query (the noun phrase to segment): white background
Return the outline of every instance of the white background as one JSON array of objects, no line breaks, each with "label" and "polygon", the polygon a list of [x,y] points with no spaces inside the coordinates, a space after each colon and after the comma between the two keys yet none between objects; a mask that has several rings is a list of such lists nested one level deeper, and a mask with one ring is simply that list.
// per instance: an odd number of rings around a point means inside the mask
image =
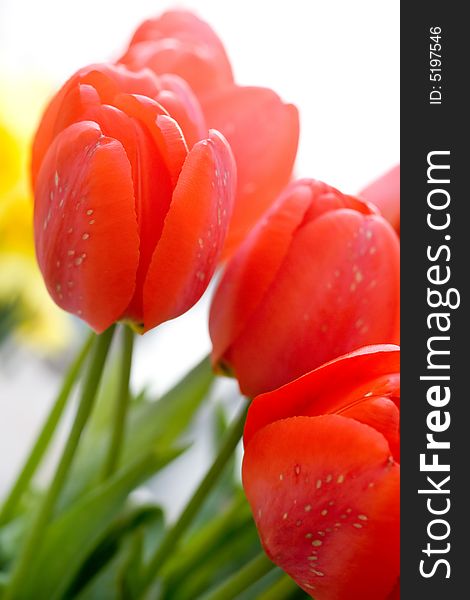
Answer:
[{"label": "white background", "polygon": [[[361,187],[399,161],[399,0],[335,0],[246,1],[196,0],[176,3],[152,0],[0,0],[0,70],[45,79],[56,87],[75,70],[88,63],[118,58],[139,21],[173,7],[191,8],[211,24],[222,38],[232,62],[238,83],[272,87],[285,100],[298,106],[301,118],[301,137],[295,174],[321,179],[349,193],[357,192]],[[23,350],[13,354],[0,368],[0,494],[10,480],[53,393],[59,375]],[[144,336],[138,343],[134,384],[149,383],[153,389],[161,390],[210,348],[206,325],[207,299],[184,317]],[[204,445],[201,441],[199,454],[195,452],[191,471],[185,470],[189,488],[195,483],[203,467]],[[0,89],[0,95],[8,95],[8,89]]]}]

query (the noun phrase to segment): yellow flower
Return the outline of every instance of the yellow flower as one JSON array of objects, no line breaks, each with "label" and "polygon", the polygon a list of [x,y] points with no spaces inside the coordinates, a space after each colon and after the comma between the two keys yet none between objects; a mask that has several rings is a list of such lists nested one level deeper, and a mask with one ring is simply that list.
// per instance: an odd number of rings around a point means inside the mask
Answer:
[{"label": "yellow flower", "polygon": [[8,91],[8,96],[0,97],[0,307],[14,306],[16,337],[42,351],[58,350],[66,345],[71,336],[71,324],[69,319],[51,300],[46,290],[35,259],[32,224],[33,206],[29,180],[29,165],[30,143],[38,117],[47,97],[45,88],[32,81],[15,81],[10,78],[6,82],[0,78],[0,89]]}]

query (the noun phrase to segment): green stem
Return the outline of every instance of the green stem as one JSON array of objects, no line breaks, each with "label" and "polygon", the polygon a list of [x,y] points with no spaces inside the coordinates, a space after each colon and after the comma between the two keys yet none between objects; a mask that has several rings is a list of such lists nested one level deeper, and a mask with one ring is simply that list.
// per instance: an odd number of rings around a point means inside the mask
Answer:
[{"label": "green stem", "polygon": [[134,334],[130,327],[123,325],[122,334],[122,340],[121,359],[118,390],[115,409],[113,415],[113,424],[110,443],[107,456],[105,460],[103,472],[103,479],[109,478],[115,471],[119,461],[124,437],[126,418],[128,410],[130,398],[130,394],[129,385],[131,370],[133,352]]},{"label": "green stem", "polygon": [[173,550],[199,510],[208,495],[218,480],[242,436],[246,415],[247,405],[245,405],[241,413],[232,424],[224,437],[219,453],[178,519],[166,533],[162,541],[145,569],[142,579],[142,593],[146,590],[151,584],[167,559],[171,556]]},{"label": "green stem", "polygon": [[231,600],[235,598],[242,592],[270,572],[275,566],[267,557],[263,551],[244,567],[212,591],[210,591],[200,599],[203,600]]},{"label": "green stem", "polygon": [[18,503],[31,481],[50,443],[68,400],[72,389],[82,368],[84,362],[91,348],[95,334],[91,333],[88,337],[81,350],[74,361],[70,366],[56,400],[39,434],[19,475],[3,505],[0,515],[0,526],[9,521],[13,516]]},{"label": "green stem", "polygon": [[74,421],[53,478],[40,504],[37,512],[32,522],[12,574],[10,583],[5,592],[3,600],[17,600],[16,591],[23,578],[27,577],[30,564],[39,545],[45,529],[50,519],[61,491],[65,483],[79,443],[81,435],[91,413],[114,331],[114,325],[96,339],[87,374],[82,388],[80,401]]}]

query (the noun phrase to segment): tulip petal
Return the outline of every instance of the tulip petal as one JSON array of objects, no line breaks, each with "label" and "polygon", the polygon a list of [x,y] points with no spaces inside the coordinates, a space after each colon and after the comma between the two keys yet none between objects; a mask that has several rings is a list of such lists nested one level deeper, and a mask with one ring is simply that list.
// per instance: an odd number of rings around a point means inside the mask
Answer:
[{"label": "tulip petal", "polygon": [[42,161],[55,136],[78,119],[87,120],[80,112],[81,105],[75,103],[79,98],[81,103],[84,99],[76,95],[79,86],[84,85],[93,86],[101,103],[112,104],[116,94],[120,92],[145,94],[150,97],[156,97],[161,89],[156,76],[150,71],[133,72],[120,65],[96,64],[81,69],[70,78],[52,99],[43,116],[34,140],[32,156],[32,180],[34,184]]},{"label": "tulip petal", "polygon": [[258,431],[247,446],[243,463],[243,483],[264,548],[270,558],[293,578],[306,592],[317,600],[342,600],[346,599],[379,600],[387,598],[395,585],[399,572],[399,467],[390,456],[390,450],[384,437],[373,429],[354,420],[335,415],[316,417],[299,417],[276,422]]},{"label": "tulip petal", "polygon": [[38,261],[49,291],[55,302],[64,309],[81,317],[97,332],[101,332],[122,316],[134,292],[139,253],[139,242],[131,169],[125,150],[119,142],[103,135],[97,123],[82,121],[63,130],[52,143],[41,165],[35,191],[35,238]]},{"label": "tulip petal", "polygon": [[[164,108],[150,99],[136,95],[118,94],[114,100],[114,106],[101,104],[95,88],[88,84],[81,84],[70,90],[64,108],[57,120],[57,126],[61,130],[76,119],[93,121],[98,124],[103,134],[118,140],[123,145],[132,168],[135,202],[141,242],[137,286],[140,290],[154,249],[162,231],[164,219],[170,205],[172,189],[177,179],[187,153],[186,145],[179,127],[167,114]],[[142,318],[141,293],[130,308],[129,316],[138,320]],[[147,173],[152,173],[152,177],[148,177]]]},{"label": "tulip petal", "polygon": [[379,209],[381,213],[390,223],[399,234],[400,232],[400,165],[397,165],[386,173],[363,189],[359,194],[360,197],[376,205]]},{"label": "tulip petal", "polygon": [[311,206],[306,216],[306,220],[313,220],[326,213],[334,210],[338,210],[342,208],[348,208],[356,211],[364,215],[379,214],[377,208],[372,204],[350,195],[344,194],[337,189],[319,180],[311,179],[299,179],[289,187],[294,188],[298,185],[306,185],[311,189],[312,197],[312,201]]},{"label": "tulip petal", "polygon": [[[296,230],[302,222],[311,201],[311,193],[307,186],[298,185],[280,197],[274,208],[265,216],[229,263],[215,295],[211,309],[209,324],[213,346],[212,360],[216,366],[232,340],[236,339],[243,330],[249,317],[262,300],[284,259]],[[244,284],[249,279],[249,285]],[[218,366],[224,370],[223,365]]]},{"label": "tulip petal", "polygon": [[232,209],[236,169],[229,146],[218,132],[210,132],[210,138],[196,144],[188,155],[176,186],[160,240],[155,249],[144,286],[143,298],[144,306],[144,331],[184,313],[200,298],[213,274],[222,246]]},{"label": "tulip petal", "polygon": [[229,257],[289,181],[297,150],[299,132],[298,111],[293,105],[284,104],[274,92],[264,88],[231,86],[211,96],[202,104],[208,126],[219,130],[227,139],[235,156],[238,182],[236,203],[224,251],[224,257]]},{"label": "tulip petal", "polygon": [[71,79],[72,82],[77,80],[81,83],[89,84],[96,88],[99,93],[102,103],[112,104],[114,98],[118,93],[141,94],[151,98],[155,97],[159,93],[161,86],[157,77],[152,72],[143,70],[138,72],[131,71],[123,65],[115,65],[108,63],[96,64],[80,69]]},{"label": "tulip petal", "polygon": [[139,120],[141,124],[145,126],[162,156],[174,187],[188,152],[185,139],[178,123],[168,115],[165,109],[157,102],[140,95],[121,94],[115,98],[115,106],[124,111],[129,116]]},{"label": "tulip petal", "polygon": [[392,456],[396,462],[400,463],[400,432],[399,428],[400,420],[400,415],[399,410],[395,403],[389,398],[371,396],[373,397],[363,398],[351,405],[336,412],[342,416],[354,419],[373,428],[382,434],[388,442]]},{"label": "tulip petal", "polygon": [[399,339],[399,247],[397,235],[383,218],[375,215],[362,215],[350,208],[328,212],[301,227],[294,238],[283,264],[265,299],[252,314],[244,330],[225,355],[226,361],[233,365],[243,393],[252,396],[274,389],[332,359],[364,345],[383,343],[397,343]]},{"label": "tulip petal", "polygon": [[208,24],[196,16],[193,12],[184,10],[170,10],[155,18],[144,21],[135,32],[130,45],[144,41],[151,41],[168,38],[175,38],[188,39],[200,42],[209,47],[224,51],[224,47],[218,36]]},{"label": "tulip petal", "polygon": [[136,70],[148,67],[158,74],[173,73],[186,80],[197,95],[205,95],[210,91],[232,83],[233,79],[231,67],[223,46],[219,39],[210,26],[190,12],[181,10],[166,12],[158,18],[147,20],[136,30],[127,53],[119,60],[131,68]]},{"label": "tulip petal", "polygon": [[191,89],[184,80],[174,75],[168,74],[160,76],[160,81],[163,88],[155,100],[161,103],[178,123],[184,133],[185,138],[189,148],[192,148],[195,143],[207,137],[208,131],[202,109],[199,103]]},{"label": "tulip petal", "polygon": [[271,392],[257,396],[250,405],[244,431],[244,442],[246,446],[258,430],[275,421],[295,416],[314,416],[326,413],[338,413],[355,405],[357,401],[373,397],[387,397],[397,404],[400,393],[399,373],[400,367],[400,351],[397,346],[387,345],[365,347],[331,361],[287,384]]},{"label": "tulip petal", "polygon": [[135,121],[134,129],[137,140],[138,151],[132,164],[135,177],[136,212],[138,217],[140,241],[140,258],[137,274],[135,294],[125,315],[137,324],[143,321],[143,286],[153,253],[162,233],[166,216],[170,207],[174,184],[187,152],[186,145],[180,129],[170,117],[164,114],[164,109],[152,100],[141,96],[124,94],[116,98],[116,104]]}]

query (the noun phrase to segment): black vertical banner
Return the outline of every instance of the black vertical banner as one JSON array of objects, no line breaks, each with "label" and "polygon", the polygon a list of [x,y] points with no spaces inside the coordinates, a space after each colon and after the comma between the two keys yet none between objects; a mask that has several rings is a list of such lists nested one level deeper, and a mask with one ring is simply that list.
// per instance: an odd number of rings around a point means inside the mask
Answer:
[{"label": "black vertical banner", "polygon": [[468,143],[470,106],[465,91],[468,87],[469,28],[463,13],[464,3],[429,1],[421,4],[401,2],[401,197],[402,285],[402,397],[401,420],[402,442],[402,599],[456,599],[468,595],[470,523],[470,433],[469,413],[470,394],[466,376],[470,373],[470,315],[468,306],[470,270],[470,231],[468,217],[470,201],[467,179],[470,175]]}]

